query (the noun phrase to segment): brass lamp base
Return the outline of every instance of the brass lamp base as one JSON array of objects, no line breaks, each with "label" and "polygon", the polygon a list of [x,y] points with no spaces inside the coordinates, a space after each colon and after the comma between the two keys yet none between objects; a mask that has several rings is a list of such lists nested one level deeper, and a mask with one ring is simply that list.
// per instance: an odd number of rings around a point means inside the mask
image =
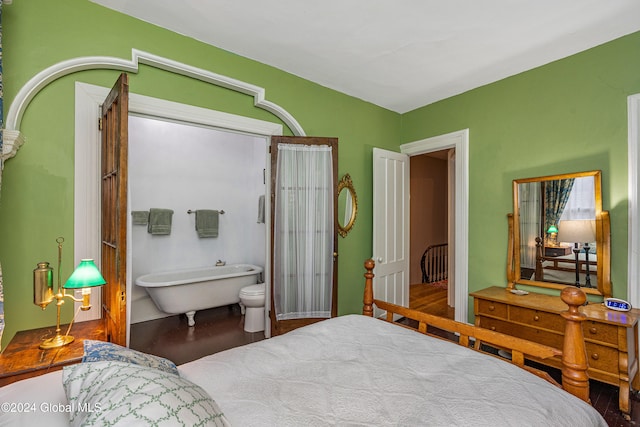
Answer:
[{"label": "brass lamp base", "polygon": [[63,335],[58,334],[52,338],[44,340],[39,347],[41,349],[49,349],[61,347],[69,344],[74,341],[74,337],[67,335],[63,336]]}]

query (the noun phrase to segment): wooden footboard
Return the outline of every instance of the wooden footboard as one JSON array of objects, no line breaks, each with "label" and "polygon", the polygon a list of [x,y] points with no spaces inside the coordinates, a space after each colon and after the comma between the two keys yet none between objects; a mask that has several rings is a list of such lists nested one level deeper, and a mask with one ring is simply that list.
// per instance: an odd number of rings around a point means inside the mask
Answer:
[{"label": "wooden footboard", "polygon": [[557,356],[562,357],[562,388],[590,404],[586,352],[581,324],[585,317],[578,309],[587,300],[585,295],[579,288],[567,287],[562,291],[561,298],[570,308],[561,314],[566,320],[564,340],[564,351],[558,349],[471,325],[432,315],[375,299],[373,293],[374,261],[370,259],[365,262],[365,282],[363,314],[373,318],[373,305],[386,312],[385,320],[393,323],[394,314],[418,322],[417,332],[441,338],[428,332],[426,327],[431,326],[457,335],[459,344],[468,347],[472,345],[475,350],[481,351],[481,343],[511,352],[511,363],[529,371],[558,385],[547,373],[525,365],[525,357],[530,356],[542,359]]}]

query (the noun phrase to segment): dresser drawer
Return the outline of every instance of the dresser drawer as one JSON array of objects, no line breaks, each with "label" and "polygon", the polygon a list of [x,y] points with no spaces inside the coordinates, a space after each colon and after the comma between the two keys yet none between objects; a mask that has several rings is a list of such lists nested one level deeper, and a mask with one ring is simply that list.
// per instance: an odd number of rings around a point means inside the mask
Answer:
[{"label": "dresser drawer", "polygon": [[538,329],[515,324],[505,321],[480,316],[478,325],[483,328],[535,342],[559,349],[562,349],[563,345],[563,335]]},{"label": "dresser drawer", "polygon": [[587,361],[590,369],[595,369],[610,373],[617,375],[619,370],[619,363],[618,358],[619,354],[617,349],[592,343],[586,342]]},{"label": "dresser drawer", "polygon": [[495,301],[484,300],[480,299],[482,300],[478,300],[478,314],[485,315],[507,319],[507,305],[503,303],[493,302]]},{"label": "dresser drawer", "polygon": [[510,320],[514,322],[523,323],[535,328],[541,328],[548,329],[559,332],[564,332],[564,318],[558,314],[552,313],[548,313],[545,311],[533,310],[529,308],[515,307],[511,307]]},{"label": "dresser drawer", "polygon": [[618,342],[618,326],[587,320],[583,322],[582,327],[585,340],[592,340],[612,344],[617,346]]}]

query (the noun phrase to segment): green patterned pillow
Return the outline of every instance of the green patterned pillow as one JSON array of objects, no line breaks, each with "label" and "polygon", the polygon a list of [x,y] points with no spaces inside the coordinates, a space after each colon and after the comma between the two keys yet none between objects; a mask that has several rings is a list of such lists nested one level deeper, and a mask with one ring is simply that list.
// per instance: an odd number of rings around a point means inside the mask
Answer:
[{"label": "green patterned pillow", "polygon": [[72,426],[105,426],[128,425],[155,426],[225,426],[230,425],[216,403],[201,387],[183,378],[149,367],[116,361],[101,361],[73,365],[63,368],[63,384],[71,411],[70,422]]},{"label": "green patterned pillow", "polygon": [[168,359],[130,349],[110,342],[91,340],[88,339],[83,341],[84,354],[82,362],[113,361],[118,361],[136,364],[150,367],[162,370],[179,376],[175,363]]}]

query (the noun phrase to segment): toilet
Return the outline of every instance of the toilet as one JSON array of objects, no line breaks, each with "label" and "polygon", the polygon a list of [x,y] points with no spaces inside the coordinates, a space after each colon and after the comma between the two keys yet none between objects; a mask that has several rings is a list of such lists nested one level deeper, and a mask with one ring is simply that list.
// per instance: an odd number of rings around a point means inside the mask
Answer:
[{"label": "toilet", "polygon": [[265,284],[261,283],[244,287],[240,290],[239,294],[241,311],[245,316],[244,323],[244,330],[247,332],[257,332],[264,331],[265,327]]}]

